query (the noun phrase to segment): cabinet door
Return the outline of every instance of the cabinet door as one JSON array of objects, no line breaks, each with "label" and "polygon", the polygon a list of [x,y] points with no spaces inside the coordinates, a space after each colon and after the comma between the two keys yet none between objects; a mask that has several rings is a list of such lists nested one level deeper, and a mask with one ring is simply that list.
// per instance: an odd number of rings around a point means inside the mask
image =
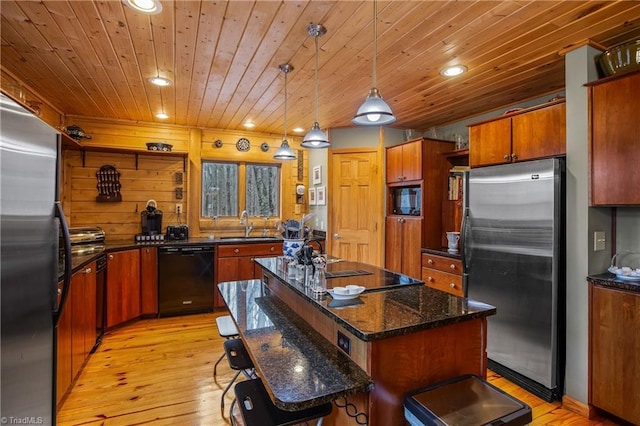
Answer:
[{"label": "cabinet door", "polygon": [[157,247],[147,247],[141,249],[141,274],[140,278],[141,292],[141,314],[157,315],[158,311],[158,272]]},{"label": "cabinet door", "polygon": [[82,324],[84,339],[84,357],[86,358],[95,344],[97,336],[96,326],[97,302],[96,262],[93,262],[85,268],[85,274],[83,286],[84,289],[83,294],[83,311]]},{"label": "cabinet door", "polygon": [[386,179],[387,183],[401,182],[403,177],[402,162],[402,146],[396,146],[386,149]]},{"label": "cabinet door", "polygon": [[513,161],[518,161],[555,156],[566,154],[566,103],[561,103],[518,115],[512,117],[512,149],[511,153]]},{"label": "cabinet door", "polygon": [[403,238],[402,243],[403,250],[402,259],[402,268],[401,272],[413,278],[420,279],[421,274],[422,223],[422,219],[418,218],[403,218],[402,229]]},{"label": "cabinet door", "polygon": [[[71,330],[72,324],[72,305],[69,297],[57,324],[57,357],[56,361],[57,365],[56,377],[57,375],[56,386],[56,402],[58,405],[70,386],[72,381],[72,334]],[[59,284],[60,290],[63,284]]]},{"label": "cabinet door", "polygon": [[70,292],[67,300],[67,306],[72,314],[71,319],[71,340],[72,344],[71,363],[71,374],[72,380],[76,377],[85,359],[84,338],[84,327],[85,329],[84,319],[86,316],[86,309],[88,308],[85,304],[84,295],[85,269],[84,269],[73,274],[71,282]]},{"label": "cabinet door", "polygon": [[634,424],[640,424],[640,407],[635,396],[640,395],[640,332],[640,296],[636,293],[608,289],[591,285],[590,331],[591,373],[591,404]]},{"label": "cabinet door", "polygon": [[107,256],[107,287],[106,291],[107,297],[107,328],[140,316],[140,250],[131,250],[112,253]]},{"label": "cabinet door", "polygon": [[640,72],[635,74],[595,86],[591,88],[592,127],[591,154],[591,205],[640,205],[640,192],[636,189],[640,187],[640,150],[638,142],[640,133],[640,97],[636,95],[640,92]]},{"label": "cabinet door", "polygon": [[422,140],[413,142],[402,145],[402,164],[404,180],[402,181],[413,181],[422,179]]},{"label": "cabinet door", "polygon": [[469,162],[471,167],[486,165],[506,163],[511,161],[511,118],[505,118],[476,125],[469,127]]},{"label": "cabinet door", "polygon": [[401,272],[402,268],[402,227],[400,221],[399,223],[400,218],[396,216],[388,216],[385,220],[385,268],[392,271]]}]

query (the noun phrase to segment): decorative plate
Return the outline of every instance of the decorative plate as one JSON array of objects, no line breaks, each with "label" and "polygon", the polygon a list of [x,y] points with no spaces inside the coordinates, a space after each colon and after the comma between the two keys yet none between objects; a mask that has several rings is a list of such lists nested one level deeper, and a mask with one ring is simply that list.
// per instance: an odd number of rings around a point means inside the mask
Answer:
[{"label": "decorative plate", "polygon": [[223,146],[223,142],[219,139],[218,139],[214,142],[214,146],[217,148],[221,148]]},{"label": "decorative plate", "polygon": [[263,142],[260,147],[263,152],[267,152],[269,150],[269,146],[267,142]]},{"label": "decorative plate", "polygon": [[237,150],[240,151],[245,152],[249,150],[250,148],[250,142],[248,139],[244,138],[241,138],[237,141],[236,146]]}]

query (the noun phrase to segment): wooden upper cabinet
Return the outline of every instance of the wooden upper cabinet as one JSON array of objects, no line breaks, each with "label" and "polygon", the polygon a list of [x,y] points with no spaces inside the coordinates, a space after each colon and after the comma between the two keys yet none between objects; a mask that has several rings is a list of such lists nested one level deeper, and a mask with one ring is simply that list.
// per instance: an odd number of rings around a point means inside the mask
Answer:
[{"label": "wooden upper cabinet", "polygon": [[498,164],[510,162],[511,146],[511,123],[510,119],[503,119],[474,125],[469,128],[469,138],[470,142],[469,157],[469,162],[471,167],[483,165]]},{"label": "wooden upper cabinet", "polygon": [[640,71],[620,77],[611,77],[593,84],[590,88],[591,118],[590,177],[591,192],[590,197],[590,206],[615,205],[640,205],[640,166],[640,97]]},{"label": "wooden upper cabinet", "polygon": [[556,156],[566,154],[566,104],[564,102],[518,115],[512,116],[512,161],[518,161]]},{"label": "wooden upper cabinet", "polygon": [[414,181],[422,179],[422,148],[423,138],[394,146],[386,149],[386,179],[387,183]]},{"label": "wooden upper cabinet", "polygon": [[506,116],[470,125],[469,130],[470,143],[469,160],[471,167],[499,164],[557,156],[566,154],[566,106],[564,100],[560,100],[541,106],[532,107]]}]

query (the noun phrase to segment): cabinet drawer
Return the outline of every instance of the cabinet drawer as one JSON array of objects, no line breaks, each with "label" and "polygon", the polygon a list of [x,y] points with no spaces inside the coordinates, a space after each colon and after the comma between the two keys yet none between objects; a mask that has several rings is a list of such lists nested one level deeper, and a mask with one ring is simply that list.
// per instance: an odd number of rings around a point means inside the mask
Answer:
[{"label": "cabinet drawer", "polygon": [[422,267],[422,279],[427,286],[459,296],[463,296],[462,283],[462,276],[448,273],[433,269]]},{"label": "cabinet drawer", "polygon": [[421,266],[425,268],[435,269],[441,271],[446,272],[451,274],[462,275],[462,267],[460,259],[455,259],[444,256],[440,256],[426,253],[422,253],[422,257]]},{"label": "cabinet drawer", "polygon": [[276,242],[278,243],[245,244],[223,245],[219,245],[217,248],[217,257],[257,256],[270,256],[268,255],[276,256],[282,254],[282,242]]}]

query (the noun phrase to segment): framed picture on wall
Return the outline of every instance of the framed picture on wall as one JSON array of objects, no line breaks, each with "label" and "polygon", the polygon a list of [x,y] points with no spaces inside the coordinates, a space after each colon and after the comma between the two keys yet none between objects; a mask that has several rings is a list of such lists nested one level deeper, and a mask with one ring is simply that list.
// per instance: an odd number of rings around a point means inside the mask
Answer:
[{"label": "framed picture on wall", "polygon": [[308,197],[309,195],[309,205],[316,205],[317,202],[316,197],[316,190],[315,188],[311,188],[310,187]]},{"label": "framed picture on wall", "polygon": [[314,166],[312,170],[312,182],[314,185],[322,183],[321,182],[321,166],[319,165],[315,166]]},{"label": "framed picture on wall", "polygon": [[316,204],[319,205],[326,205],[326,198],[325,187],[321,186],[316,188],[317,201]]}]

